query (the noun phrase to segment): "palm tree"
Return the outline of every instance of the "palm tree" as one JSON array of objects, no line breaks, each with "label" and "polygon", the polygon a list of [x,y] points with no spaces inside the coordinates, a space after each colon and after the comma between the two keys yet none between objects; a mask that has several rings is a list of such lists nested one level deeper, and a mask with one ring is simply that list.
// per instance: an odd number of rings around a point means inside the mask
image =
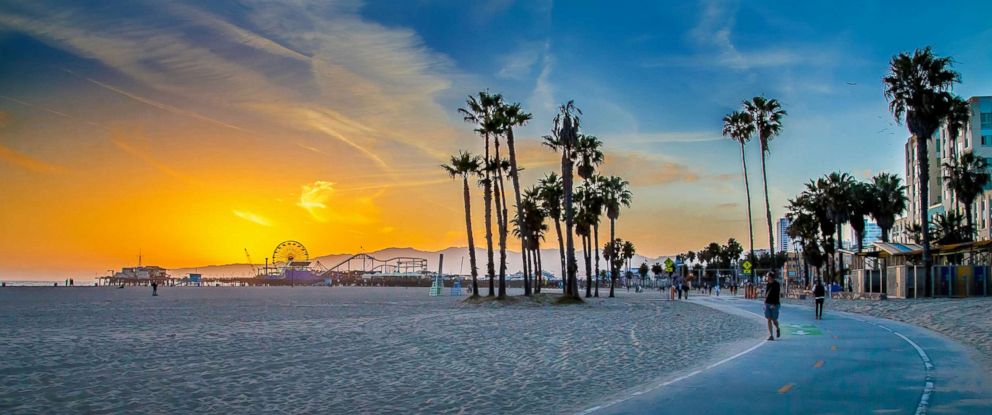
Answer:
[{"label": "palm tree", "polygon": [[625,273],[626,285],[627,290],[629,291],[631,273],[630,269],[631,269],[630,261],[631,261],[636,251],[634,244],[630,241],[625,241],[621,248],[621,253],[623,257],[627,262],[627,269]]},{"label": "palm tree", "polygon": [[873,202],[870,208],[870,214],[875,220],[881,230],[881,238],[883,242],[889,242],[889,233],[894,225],[896,216],[902,214],[906,209],[908,201],[906,194],[906,187],[901,184],[901,179],[897,175],[886,173],[881,173],[873,177],[871,188],[873,195]]},{"label": "palm tree", "polygon": [[946,173],[944,179],[956,198],[964,204],[966,221],[968,229],[974,229],[973,223],[973,207],[975,200],[984,190],[990,179],[987,160],[981,157],[977,157],[969,152],[961,155],[959,159],[952,163],[944,162],[943,167]]},{"label": "palm tree", "polygon": [[464,120],[477,126],[475,131],[484,137],[485,145],[485,151],[482,164],[486,167],[482,181],[484,192],[485,214],[485,234],[487,242],[487,273],[489,280],[489,296],[495,296],[495,289],[494,285],[496,273],[495,268],[492,232],[493,182],[489,168],[490,160],[490,138],[495,133],[493,122],[497,105],[501,100],[501,96],[483,91],[478,93],[478,99],[474,96],[469,96],[466,101],[466,108],[459,108],[458,112],[462,115]]},{"label": "palm tree", "polygon": [[860,254],[863,250],[864,233],[866,224],[866,217],[870,214],[874,201],[874,196],[870,185],[862,182],[852,182],[850,190],[850,209],[848,221],[854,231],[857,242],[857,250]]},{"label": "palm tree", "polygon": [[540,267],[539,263],[540,241],[548,227],[544,223],[544,213],[537,198],[538,191],[535,187],[524,191],[520,207],[522,215],[511,220],[514,225],[514,235],[523,242],[522,249],[524,268],[524,279],[525,297],[532,293],[531,286],[535,286],[534,292],[540,292]]},{"label": "palm tree", "polygon": [[[936,57],[929,47],[921,49],[917,49],[913,54],[901,53],[890,60],[890,71],[882,80],[885,85],[884,95],[889,102],[889,108],[897,122],[905,122],[916,144],[919,184],[919,203],[918,207],[919,223],[928,224],[928,185],[929,177],[928,142],[949,114],[952,97],[949,92],[955,83],[960,81],[960,75],[951,69],[952,63],[950,57]],[[923,252],[922,258],[926,281],[930,281],[932,261],[929,232],[922,232]]]},{"label": "palm tree", "polygon": [[572,200],[573,192],[573,164],[576,156],[575,151],[579,135],[580,120],[578,116],[582,112],[575,106],[573,101],[569,101],[560,106],[559,112],[554,119],[554,126],[551,135],[544,137],[545,144],[557,152],[561,152],[561,174],[563,181],[563,201],[566,230],[565,236],[566,242],[566,269],[567,281],[565,295],[579,300],[576,272],[576,264],[574,256],[574,243],[573,236],[574,208]]},{"label": "palm tree", "polygon": [[[517,219],[524,227],[523,232],[527,234],[526,226],[527,222],[522,219],[521,204],[521,193],[519,179],[519,168],[517,163],[514,138],[513,127],[525,125],[532,117],[532,115],[523,111],[519,103],[515,103],[510,105],[501,105],[497,113],[497,118],[501,125],[503,134],[505,135],[509,154],[509,158],[510,170],[509,174],[513,187],[517,211]],[[530,288],[525,279],[525,295],[530,295]],[[523,256],[525,251],[524,245],[524,241],[521,240],[521,251]]]},{"label": "palm tree", "polygon": [[755,131],[758,136],[761,149],[762,173],[766,206],[766,215],[768,230],[770,256],[774,257],[774,237],[769,198],[766,168],[766,156],[770,151],[769,142],[782,131],[782,118],[787,114],[776,99],[767,99],[762,96],[757,96],[748,101],[744,101],[744,110],[750,114],[755,127]]},{"label": "palm tree", "polygon": [[[602,151],[602,143],[596,136],[581,134],[576,144],[576,156],[578,161],[577,170],[579,177],[583,179],[589,194],[587,195],[590,199],[587,207],[590,209],[590,215],[595,214],[595,216],[590,218],[590,222],[594,229],[594,235],[595,242],[591,244],[596,255],[596,272],[598,275],[598,233],[599,213],[602,209],[596,206],[598,197],[592,193],[598,193],[593,184],[596,178],[595,173],[596,167],[604,161],[605,157]],[[591,297],[591,284],[586,284],[586,298]]]},{"label": "palm tree", "polygon": [[567,278],[566,273],[566,258],[563,234],[561,229],[562,209],[562,200],[564,199],[563,180],[553,171],[538,181],[538,194],[542,208],[547,216],[553,219],[557,236],[560,254],[560,265],[562,282],[565,282]]},{"label": "palm tree", "polygon": [[472,297],[479,297],[479,292],[477,278],[478,274],[471,216],[470,191],[468,181],[469,176],[478,174],[480,169],[481,161],[478,156],[474,156],[467,152],[462,151],[456,156],[451,156],[449,164],[440,166],[453,178],[460,176],[463,180],[463,188],[466,228],[470,261],[470,272],[472,280]]},{"label": "palm tree", "polygon": [[580,237],[582,244],[583,254],[583,258],[586,274],[586,298],[591,297],[592,274],[591,259],[591,255],[592,249],[591,245],[592,215],[589,208],[589,202],[591,189],[587,182],[576,189],[574,196],[574,200],[576,205],[575,226],[576,235]]},{"label": "palm tree", "polygon": [[600,282],[599,276],[600,272],[599,262],[600,256],[598,233],[599,224],[600,224],[605,204],[605,200],[602,188],[603,181],[601,176],[593,176],[590,181],[592,184],[590,193],[586,196],[589,198],[589,206],[591,217],[591,221],[593,229],[593,247],[595,259],[595,263],[594,267],[597,280],[595,286],[593,297],[599,297],[598,289]]},{"label": "palm tree", "polygon": [[842,242],[842,225],[850,220],[852,193],[852,189],[855,184],[854,178],[847,173],[835,172],[826,176],[822,179],[823,183],[824,197],[822,201],[825,205],[827,213],[836,229],[836,237],[837,271],[843,274],[843,255],[840,250],[843,249]]},{"label": "palm tree", "polygon": [[614,291],[620,268],[623,266],[625,259],[622,252],[622,248],[624,244],[623,240],[618,238],[606,243],[604,247],[604,255],[607,261],[610,266],[611,274],[610,292],[609,297],[611,298],[615,297]]},{"label": "palm tree", "polygon": [[949,211],[943,214],[935,214],[932,228],[927,233],[932,233],[931,236],[938,245],[946,245],[972,241],[973,230],[970,224],[965,223],[964,217],[960,213],[953,211]]},{"label": "palm tree", "polygon": [[[968,102],[958,97],[952,97],[949,106],[948,113],[944,121],[948,134],[946,139],[949,150],[946,155],[954,161],[958,157],[956,141],[961,132],[967,128],[971,118],[971,109]],[[960,209],[959,199],[953,192],[954,205],[956,209]],[[950,173],[945,167],[942,175],[946,177]]]},{"label": "palm tree", "polygon": [[656,263],[651,266],[651,271],[654,275],[656,289],[658,286],[658,281],[663,273],[664,269],[661,264],[656,262]]},{"label": "palm tree", "polygon": [[[610,241],[616,240],[615,231],[615,223],[620,214],[621,207],[629,207],[632,200],[632,194],[629,189],[629,183],[621,178],[614,176],[610,176],[602,181],[602,188],[607,216],[610,221]],[[610,279],[616,279],[619,269],[613,269],[613,274]],[[614,258],[607,256],[608,261],[614,260]],[[614,297],[612,287],[610,297]]]},{"label": "palm tree", "polygon": [[[745,145],[754,134],[755,128],[752,117],[748,112],[740,111],[736,111],[724,117],[723,135],[728,137],[740,144],[747,205],[747,214],[749,233],[749,247],[750,257],[754,257],[754,239],[750,192],[745,151]],[[751,275],[752,282],[754,278],[754,271],[752,268]]]}]

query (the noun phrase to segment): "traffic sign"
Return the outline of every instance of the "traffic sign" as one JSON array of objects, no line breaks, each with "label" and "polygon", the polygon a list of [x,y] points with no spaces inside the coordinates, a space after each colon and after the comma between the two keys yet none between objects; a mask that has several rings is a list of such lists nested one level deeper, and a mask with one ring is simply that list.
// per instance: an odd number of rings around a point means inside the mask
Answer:
[{"label": "traffic sign", "polygon": [[752,265],[750,261],[745,260],[742,264],[742,267],[745,273],[750,273],[752,268]]},{"label": "traffic sign", "polygon": [[675,263],[673,262],[671,258],[667,258],[664,263],[665,267],[665,272],[669,273],[673,273],[674,271],[674,267]]}]

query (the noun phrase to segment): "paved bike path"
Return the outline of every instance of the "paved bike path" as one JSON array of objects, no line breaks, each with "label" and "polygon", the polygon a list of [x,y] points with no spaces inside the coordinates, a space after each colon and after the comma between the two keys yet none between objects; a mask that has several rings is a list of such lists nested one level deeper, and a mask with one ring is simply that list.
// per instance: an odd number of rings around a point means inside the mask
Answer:
[{"label": "paved bike path", "polygon": [[[663,381],[645,390],[638,391],[584,412],[598,414],[923,414],[992,414],[992,383],[982,367],[974,363],[966,349],[952,340],[925,329],[888,320],[827,310],[824,320],[814,320],[811,307],[785,305],[781,311],[782,337],[773,341],[763,341],[735,356]],[[697,297],[691,301],[728,312],[745,315],[764,321],[761,302],[727,297]]]}]

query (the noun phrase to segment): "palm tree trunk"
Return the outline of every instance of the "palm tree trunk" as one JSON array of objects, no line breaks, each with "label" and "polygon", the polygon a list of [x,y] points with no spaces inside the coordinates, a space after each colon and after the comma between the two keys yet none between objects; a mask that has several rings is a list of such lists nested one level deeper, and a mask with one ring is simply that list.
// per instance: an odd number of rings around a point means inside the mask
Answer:
[{"label": "palm tree trunk", "polygon": [[[754,241],[753,226],[751,202],[746,162],[745,150],[745,146],[743,141],[740,142],[745,187],[746,193],[749,236],[749,247],[750,255],[749,259],[755,258],[754,249]],[[752,268],[750,274],[751,282],[754,283],[754,268]]]},{"label": "palm tree trunk", "polygon": [[485,224],[485,234],[487,245],[487,255],[488,259],[487,266],[487,275],[489,280],[488,289],[488,296],[495,296],[495,269],[493,240],[492,229],[492,217],[493,195],[491,173],[490,169],[488,168],[490,160],[490,142],[489,135],[486,134],[485,139],[486,143],[485,152],[485,176],[484,180]]},{"label": "palm tree trunk", "polygon": [[598,217],[597,219],[597,223],[594,223],[593,227],[594,241],[593,245],[595,254],[595,282],[594,297],[599,297],[600,273],[599,263],[600,257],[599,249],[598,228]]},{"label": "palm tree trunk", "polygon": [[505,257],[505,244],[506,240],[504,211],[501,207],[501,201],[503,194],[500,181],[497,176],[497,179],[494,183],[497,226],[500,258],[497,292],[497,298],[504,298],[506,295],[506,285],[505,274],[506,270]]},{"label": "palm tree trunk", "polygon": [[[585,250],[586,272],[586,298],[592,297],[592,233],[587,233],[582,238]],[[592,227],[589,227],[588,231],[592,231]]]},{"label": "palm tree trunk", "polygon": [[572,190],[573,178],[573,168],[571,159],[569,156],[570,149],[564,149],[562,153],[562,170],[564,189],[564,202],[566,229],[566,261],[569,286],[569,293],[574,299],[579,299],[578,293],[576,273],[577,269],[574,254],[574,240],[573,236],[574,224],[573,189]]},{"label": "palm tree trunk", "polygon": [[932,263],[930,244],[930,238],[928,214],[929,201],[928,197],[929,177],[928,142],[929,136],[920,137],[916,136],[917,161],[919,170],[918,175],[919,181],[920,197],[918,213],[919,215],[918,219],[922,230],[922,260],[925,271],[925,285],[931,287],[931,295],[934,295],[934,291],[930,282],[932,273],[931,267]]},{"label": "palm tree trunk", "polygon": [[543,271],[541,253],[540,242],[536,242],[536,247],[535,251],[537,271],[536,276],[537,285],[536,286],[536,292],[539,293],[541,292],[541,288],[543,284]]},{"label": "palm tree trunk", "polygon": [[770,257],[774,262],[775,252],[773,226],[770,209],[770,205],[767,181],[766,166],[766,152],[762,150],[762,155],[761,159],[762,163],[762,172],[764,189],[764,193],[766,205],[766,215],[768,231]]},{"label": "palm tree trunk", "polygon": [[563,233],[562,232],[560,219],[556,217],[554,221],[558,240],[561,265],[559,277],[561,278],[563,286],[563,291],[566,295],[568,292],[567,283],[566,258]]},{"label": "palm tree trunk", "polygon": [[838,224],[836,227],[837,237],[835,250],[837,258],[837,276],[842,287],[846,288],[844,279],[842,278],[844,273],[844,269],[842,253],[841,251],[842,247],[842,225]]},{"label": "palm tree trunk", "polygon": [[[506,133],[507,145],[509,154],[510,168],[510,175],[515,197],[516,207],[516,214],[521,233],[523,235],[528,235],[526,224],[523,219],[523,214],[521,208],[521,194],[518,174],[518,170],[516,158],[514,136],[512,128],[508,128]],[[525,296],[529,296],[531,292],[529,284],[525,283]],[[524,242],[521,239],[521,253],[525,252]]]},{"label": "palm tree trunk", "polygon": [[531,260],[529,250],[524,246],[521,252],[522,256],[523,264],[523,279],[525,292],[525,296],[529,296],[530,294],[529,286],[530,270],[531,269],[530,264]]},{"label": "palm tree trunk", "polygon": [[609,261],[611,270],[611,280],[609,297],[611,298],[615,297],[614,290],[615,286],[615,282],[618,277],[619,270],[617,268],[614,256],[619,254],[619,246],[612,246],[616,242],[615,235],[615,220],[611,216],[610,221],[610,239],[611,249]]},{"label": "palm tree trunk", "polygon": [[972,218],[973,210],[973,202],[971,203],[965,203],[965,209],[966,221],[968,229],[968,234],[971,239],[971,241],[975,241],[976,232],[973,226],[973,216]]},{"label": "palm tree trunk", "polygon": [[479,292],[477,278],[478,273],[477,268],[474,240],[471,218],[471,214],[470,193],[467,175],[463,175],[463,187],[465,210],[465,215],[467,235],[470,260],[470,272],[472,280],[472,297],[479,297]]}]

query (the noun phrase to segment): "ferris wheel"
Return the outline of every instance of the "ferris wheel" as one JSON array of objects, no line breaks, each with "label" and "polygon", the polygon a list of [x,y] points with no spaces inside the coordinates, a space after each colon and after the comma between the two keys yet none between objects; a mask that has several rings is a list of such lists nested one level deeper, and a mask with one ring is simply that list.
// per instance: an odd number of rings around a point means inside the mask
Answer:
[{"label": "ferris wheel", "polygon": [[275,266],[280,267],[290,266],[294,262],[309,262],[309,256],[305,247],[300,242],[289,240],[291,241],[285,241],[277,245],[272,254],[272,261]]}]

